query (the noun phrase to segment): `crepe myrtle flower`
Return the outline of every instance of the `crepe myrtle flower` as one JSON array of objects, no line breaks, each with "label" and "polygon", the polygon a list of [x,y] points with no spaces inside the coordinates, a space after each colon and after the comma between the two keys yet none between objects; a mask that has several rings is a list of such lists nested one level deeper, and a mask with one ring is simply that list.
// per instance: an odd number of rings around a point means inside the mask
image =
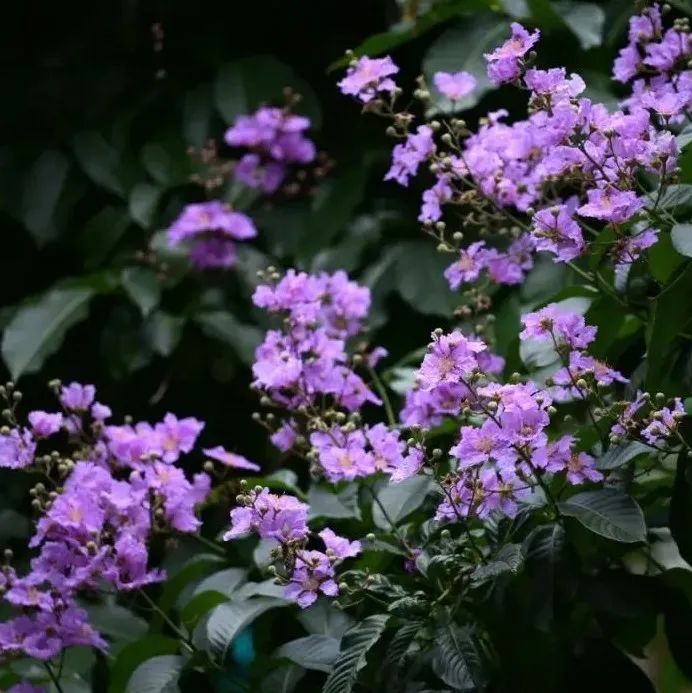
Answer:
[{"label": "crepe myrtle flower", "polygon": [[473,92],[477,85],[477,80],[473,75],[465,71],[453,73],[438,71],[433,76],[433,82],[438,91],[444,96],[452,101],[459,101]]},{"label": "crepe myrtle flower", "polygon": [[549,342],[554,339],[559,344],[564,344],[573,349],[584,349],[595,339],[597,328],[586,324],[583,316],[575,313],[561,310],[557,304],[550,304],[539,310],[525,314],[520,318],[524,328],[519,336],[522,341],[533,339],[537,341]]},{"label": "crepe myrtle flower", "polygon": [[221,446],[216,446],[212,448],[205,448],[201,451],[209,458],[215,460],[227,467],[252,471],[257,472],[261,470],[260,466],[248,460],[244,457],[238,454],[227,451]]},{"label": "crepe myrtle flower", "polygon": [[490,53],[484,55],[488,65],[488,77],[495,84],[509,83],[518,78],[521,73],[521,61],[540,38],[539,29],[530,34],[520,23],[513,22],[511,26],[512,33],[510,39]]},{"label": "crepe myrtle flower", "polygon": [[296,553],[296,563],[288,584],[285,589],[285,596],[289,599],[294,600],[302,608],[306,608],[316,601],[319,593],[332,597],[337,596],[339,591],[335,578],[334,567],[328,556],[322,552],[316,551],[301,550]]},{"label": "crepe myrtle flower", "polygon": [[386,56],[382,58],[371,58],[363,56],[353,62],[347,70],[346,76],[337,84],[343,94],[357,97],[363,103],[369,103],[381,93],[393,93],[397,87],[392,77],[399,72],[399,68],[395,65],[390,56]]}]

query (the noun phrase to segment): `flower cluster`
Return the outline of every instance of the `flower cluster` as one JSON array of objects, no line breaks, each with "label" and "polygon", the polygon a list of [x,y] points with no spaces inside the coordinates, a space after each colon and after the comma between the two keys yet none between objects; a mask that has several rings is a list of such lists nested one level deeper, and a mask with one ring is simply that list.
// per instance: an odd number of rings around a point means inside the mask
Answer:
[{"label": "flower cluster", "polygon": [[202,203],[188,204],[169,228],[167,234],[168,244],[173,247],[189,243],[191,263],[201,269],[232,267],[236,260],[236,241],[253,238],[257,235],[257,231],[251,219],[245,214],[234,211],[222,202],[214,200]]},{"label": "flower cluster", "polygon": [[351,63],[344,78],[337,84],[343,94],[356,97],[362,102],[367,104],[381,94],[395,92],[397,88],[392,76],[398,73],[399,69],[388,55],[383,58],[375,59],[364,56]]},{"label": "flower cluster", "polygon": [[[208,495],[211,479],[206,473],[195,474],[191,482],[176,464],[181,455],[192,451],[204,424],[193,418],[180,419],[168,413],[161,422],[110,425],[111,409],[95,400],[95,387],[76,383],[65,386],[55,385],[62,412],[31,411],[28,416],[29,426],[23,427],[15,420],[14,408],[7,410],[11,425],[0,432],[0,466],[40,474],[41,480],[32,488],[33,504],[39,515],[29,546],[37,550],[27,574],[20,576],[8,565],[1,569],[0,580],[5,601],[24,613],[0,624],[0,656],[26,655],[44,660],[51,659],[70,645],[91,645],[102,648],[107,644],[89,624],[86,612],[77,605],[78,594],[108,586],[118,591],[129,591],[165,578],[163,571],[149,567],[148,543],[154,533],[171,530],[189,534],[198,530],[200,523],[195,511]],[[7,397],[9,385],[1,391]]]},{"label": "flower cluster", "polygon": [[619,402],[615,407],[617,414],[616,421],[611,428],[611,442],[617,444],[627,439],[642,441],[655,448],[674,437],[680,436],[678,432],[680,421],[685,415],[684,407],[681,399],[677,397],[672,400],[672,406],[659,406],[665,403],[665,397],[661,394],[656,396],[658,407],[652,403],[650,394],[639,392],[633,402]]},{"label": "flower cluster", "polygon": [[[535,252],[551,253],[560,262],[570,262],[587,252],[585,233],[598,234],[598,226],[608,225],[614,232],[608,248],[620,276],[657,240],[658,230],[648,224],[650,202],[639,191],[642,172],[658,176],[664,185],[674,179],[678,151],[675,139],[650,112],[667,108],[663,92],[672,92],[683,105],[690,96],[686,66],[691,38],[682,25],[661,35],[660,14],[655,6],[632,20],[630,38],[633,43],[624,54],[637,53],[642,75],[656,69],[666,73],[635,82],[635,94],[647,92],[644,96],[625,101],[622,109],[611,113],[605,106],[581,95],[586,85],[578,75],[568,75],[563,68],[540,69],[529,66],[539,35],[513,23],[511,38],[487,56],[489,77],[496,83],[514,82],[529,91],[529,117],[508,125],[505,109],[488,114],[474,134],[462,120],[452,119],[445,127],[438,121],[415,126],[416,117],[379,98],[375,112],[393,121],[387,132],[402,141],[393,148],[392,165],[385,177],[406,186],[423,164],[435,174],[435,183],[424,192],[419,218],[427,232],[439,239],[441,249],[458,254],[445,274],[453,290],[484,277],[498,284],[519,284],[532,266]],[[474,85],[465,73],[439,73],[433,78],[438,89],[449,98],[462,98]],[[445,205],[463,212],[464,233],[455,232],[449,240],[443,218]],[[426,90],[418,89],[418,99],[430,98]],[[375,87],[368,97],[375,98],[379,92]]]},{"label": "flower cluster", "polygon": [[263,106],[253,114],[240,116],[226,132],[224,137],[227,144],[233,147],[243,148],[251,150],[242,156],[235,169],[235,176],[247,186],[258,189],[269,194],[275,192],[283,183],[291,165],[311,163],[315,159],[316,151],[314,143],[303,134],[310,126],[310,119],[293,114],[289,108]]},{"label": "flower cluster", "polygon": [[613,77],[623,83],[632,82],[632,94],[625,103],[632,110],[651,109],[665,122],[680,122],[692,102],[692,72],[687,64],[692,54],[692,40],[687,19],[677,20],[674,27],[664,30],[660,5],[655,4],[643,10],[642,14],[631,18],[629,26],[629,43],[620,52],[614,64]]},{"label": "flower cluster", "polygon": [[335,579],[335,566],[347,558],[358,556],[361,551],[361,543],[357,541],[352,542],[335,534],[331,529],[325,528],[317,534],[324,547],[323,551],[306,549],[311,533],[307,524],[308,506],[292,496],[271,494],[267,488],[257,487],[239,497],[240,506],[231,510],[231,527],[224,537],[227,541],[254,533],[261,538],[275,542],[275,556],[282,558],[283,572],[277,578],[285,584],[285,594],[287,598],[294,600],[303,608],[308,607],[317,600],[318,594],[334,597],[338,595],[339,589]]}]

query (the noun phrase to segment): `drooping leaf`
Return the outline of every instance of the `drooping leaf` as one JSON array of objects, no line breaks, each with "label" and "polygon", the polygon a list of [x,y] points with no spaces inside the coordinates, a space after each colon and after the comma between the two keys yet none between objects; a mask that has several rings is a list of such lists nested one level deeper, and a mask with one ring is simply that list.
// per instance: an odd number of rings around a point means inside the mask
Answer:
[{"label": "drooping leaf", "polygon": [[139,308],[143,316],[147,316],[158,305],[161,295],[161,286],[155,272],[147,267],[125,267],[121,274],[121,279],[123,287],[130,298]]},{"label": "drooping leaf", "polygon": [[56,237],[59,231],[58,218],[58,204],[67,180],[70,168],[70,161],[59,151],[47,150],[40,155],[31,168],[24,184],[21,209],[21,219],[37,243],[42,244]]},{"label": "drooping leaf", "polygon": [[583,525],[594,533],[617,542],[634,543],[646,540],[646,526],[643,513],[636,501],[627,495],[610,488],[603,488],[598,490],[581,492],[559,504],[560,511],[566,516],[575,518]]},{"label": "drooping leaf", "polygon": [[225,660],[228,649],[236,636],[248,625],[259,616],[270,609],[285,606],[287,602],[279,599],[264,597],[241,601],[235,601],[217,606],[212,612],[206,624],[206,638],[210,653],[221,661]]},{"label": "drooping leaf", "polygon": [[53,289],[19,308],[3,332],[2,345],[2,356],[14,380],[24,373],[35,372],[41,368],[45,359],[59,348],[69,329],[85,318],[88,312],[89,303],[96,293],[92,287],[66,287]]},{"label": "drooping leaf", "polygon": [[186,603],[180,613],[180,622],[190,631],[194,630],[201,618],[211,611],[215,607],[228,601],[229,597],[225,594],[215,590],[210,590],[197,593]]},{"label": "drooping leaf", "polygon": [[339,640],[327,635],[313,634],[285,643],[275,651],[275,656],[287,658],[304,668],[309,669],[330,672],[333,664],[339,655]]},{"label": "drooping leaf", "polygon": [[366,658],[369,651],[380,638],[386,627],[389,616],[382,614],[375,614],[365,618],[344,634],[340,652],[332,670],[323,687],[322,693],[351,693],[356,683],[359,673],[365,666],[367,662]]},{"label": "drooping leaf", "polygon": [[481,689],[484,683],[480,654],[474,639],[473,629],[469,627],[460,627],[452,623],[446,623],[437,628],[434,635],[434,645],[432,665],[436,675],[455,690],[466,690],[471,691]]},{"label": "drooping leaf", "polygon": [[555,8],[564,23],[577,38],[583,50],[587,50],[601,45],[603,41],[603,32],[605,27],[606,15],[604,9],[596,3],[586,2],[565,1],[556,3]]},{"label": "drooping leaf", "polygon": [[431,489],[431,483],[429,478],[422,476],[415,476],[396,484],[390,484],[375,492],[378,500],[373,502],[372,510],[374,523],[381,529],[391,529],[391,522],[396,525],[411,513],[418,509],[424,502]]},{"label": "drooping leaf", "polygon": [[136,669],[129,680],[125,689],[125,693],[174,693],[179,690],[177,682],[184,663],[183,657],[176,655],[160,655],[147,660]]},{"label": "drooping leaf", "polygon": [[296,686],[305,675],[305,670],[293,663],[287,663],[274,669],[262,680],[261,687],[262,693],[292,693]]},{"label": "drooping leaf", "polygon": [[110,143],[99,133],[91,131],[80,133],[75,136],[73,143],[74,153],[80,165],[89,178],[98,185],[119,196],[124,197],[127,192],[127,184],[121,171],[118,153],[114,146]]},{"label": "drooping leaf", "polygon": [[156,310],[149,316],[144,325],[144,334],[149,345],[154,352],[165,357],[170,356],[181,339],[185,322],[185,318],[180,316],[176,316],[161,310]]},{"label": "drooping leaf", "polygon": [[229,568],[216,572],[201,580],[192,594],[197,595],[209,591],[216,591],[229,596],[243,584],[247,581],[247,570],[240,568]]}]

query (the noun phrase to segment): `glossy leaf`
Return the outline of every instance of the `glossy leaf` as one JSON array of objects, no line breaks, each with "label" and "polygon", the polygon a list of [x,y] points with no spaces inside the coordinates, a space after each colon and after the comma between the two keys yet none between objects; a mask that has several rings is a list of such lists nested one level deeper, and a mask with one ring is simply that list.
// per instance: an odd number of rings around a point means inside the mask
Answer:
[{"label": "glossy leaf", "polygon": [[391,522],[396,525],[421,506],[425,502],[427,494],[431,491],[431,482],[429,478],[424,476],[414,476],[399,483],[386,485],[382,489],[375,491],[378,502],[374,501],[372,508],[374,523],[381,529],[391,529]]},{"label": "glossy leaf", "polygon": [[177,682],[185,660],[180,656],[174,655],[162,655],[146,660],[136,669],[129,680],[125,689],[125,693],[174,693],[179,690]]},{"label": "glossy leaf", "polygon": [[286,643],[276,650],[275,656],[287,658],[306,669],[330,672],[333,664],[339,655],[339,639],[326,635],[313,634]]},{"label": "glossy leaf", "polygon": [[604,488],[598,490],[581,492],[560,503],[560,510],[566,516],[575,518],[588,529],[599,535],[617,542],[630,543],[645,541],[646,537],[646,526],[643,513],[636,501],[629,496],[613,489]]}]

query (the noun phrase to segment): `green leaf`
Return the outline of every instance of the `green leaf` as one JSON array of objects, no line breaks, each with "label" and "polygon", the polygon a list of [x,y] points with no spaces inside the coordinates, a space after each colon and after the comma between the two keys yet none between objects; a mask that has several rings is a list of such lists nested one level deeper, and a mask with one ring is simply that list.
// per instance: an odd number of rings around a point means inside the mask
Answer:
[{"label": "green leaf", "polygon": [[162,188],[156,185],[148,183],[138,183],[132,190],[129,195],[128,206],[129,213],[132,219],[142,227],[146,229],[151,227],[160,200],[164,192]]},{"label": "green leaf", "polygon": [[673,274],[678,267],[685,261],[684,256],[679,253],[675,250],[671,236],[667,234],[660,234],[657,243],[647,250],[649,262],[649,268],[654,278],[661,284],[665,284]]},{"label": "green leaf", "polygon": [[108,689],[109,693],[122,693],[131,677],[132,673],[144,662],[156,656],[170,655],[178,651],[178,642],[171,638],[159,635],[149,635],[131,642],[119,650],[109,669],[109,684]]},{"label": "green leaf", "polygon": [[141,162],[147,172],[156,183],[166,188],[187,184],[192,171],[191,161],[186,152],[186,146],[182,139],[176,138],[166,142],[150,142],[143,147],[140,153]]},{"label": "green leaf", "polygon": [[284,665],[280,666],[273,670],[266,676],[262,680],[261,687],[262,693],[292,693],[299,681],[303,678],[306,673],[304,669],[292,663],[287,663]]},{"label": "green leaf", "polygon": [[524,564],[524,555],[522,545],[510,543],[503,546],[494,557],[492,560],[487,563],[479,565],[470,576],[474,582],[478,583],[507,574],[517,575],[522,569]]},{"label": "green leaf", "polygon": [[242,568],[229,568],[214,573],[201,581],[196,587],[193,594],[195,595],[209,591],[215,591],[225,595],[228,597],[243,584],[247,581],[247,571]]},{"label": "green leaf", "polygon": [[179,655],[161,655],[144,661],[134,672],[125,689],[125,693],[176,693],[179,689],[177,683],[185,660]]},{"label": "green leaf", "polygon": [[[224,564],[223,559],[213,554],[201,554],[188,561],[175,575],[170,575],[163,586],[163,591],[158,601],[159,610],[164,613],[170,613],[174,607],[182,591],[189,585]],[[150,629],[154,631],[163,627],[163,620],[159,613],[155,612],[151,619]]]},{"label": "green leaf", "polygon": [[21,219],[37,243],[42,244],[56,237],[59,231],[57,223],[58,211],[58,204],[64,189],[70,168],[70,162],[62,153],[52,150],[46,150],[38,158],[31,168],[23,188],[21,210]]},{"label": "green leaf", "polygon": [[678,456],[675,479],[670,507],[670,530],[673,538],[677,544],[680,554],[687,562],[692,564],[692,483],[691,462],[684,449]]},{"label": "green leaf", "polygon": [[680,254],[688,257],[692,257],[692,224],[675,224],[671,231],[671,238],[673,246]]},{"label": "green leaf", "polygon": [[482,689],[483,683],[482,670],[480,656],[473,635],[473,630],[469,627],[459,627],[452,623],[446,623],[435,630],[434,637],[434,645],[432,665],[434,673],[447,684],[456,690],[477,690]]},{"label": "green leaf", "polygon": [[596,468],[600,470],[611,470],[616,469],[633,460],[643,455],[650,455],[653,451],[645,445],[636,441],[630,441],[623,445],[611,445],[605,454],[596,461]]},{"label": "green leaf", "polygon": [[201,147],[210,139],[210,124],[213,107],[213,96],[210,86],[203,84],[197,86],[185,94],[183,105],[183,133],[187,143],[196,147]]},{"label": "green leaf", "polygon": [[150,315],[144,325],[144,332],[147,342],[154,352],[164,357],[170,356],[181,339],[185,321],[185,317],[175,316],[163,311],[157,310]]},{"label": "green leaf", "polygon": [[[448,113],[473,108],[487,92],[497,88],[487,77],[487,63],[483,56],[494,49],[510,33],[509,24],[504,18],[489,14],[475,16],[471,21],[464,19],[450,28],[431,44],[423,60],[423,71],[429,84],[432,97],[429,115],[440,112]],[[433,85],[433,77],[436,71],[455,72],[464,70],[470,73],[476,78],[477,84],[476,89],[461,101],[454,103],[439,94]]]},{"label": "green leaf", "polygon": [[[686,208],[692,205],[692,184],[675,184],[667,187],[659,200],[658,207],[665,210],[672,210],[680,208]],[[652,202],[655,202],[658,193],[651,193],[649,196]]]},{"label": "green leaf", "polygon": [[138,306],[143,316],[149,315],[154,308],[158,305],[161,297],[161,284],[154,271],[148,268],[142,267],[127,267],[122,270],[121,277],[121,281],[124,289],[134,304]]},{"label": "green leaf", "polygon": [[263,597],[242,601],[237,601],[219,605],[212,612],[206,624],[206,635],[209,651],[221,661],[225,661],[227,652],[233,640],[242,630],[259,616],[270,609],[285,606],[287,602],[280,599]]},{"label": "green leaf", "polygon": [[126,185],[121,173],[118,151],[99,133],[91,131],[77,134],[72,142],[75,155],[80,165],[89,178],[96,184],[121,197],[126,196]]},{"label": "green leaf", "polygon": [[345,612],[334,607],[333,603],[329,600],[325,598],[322,598],[306,609],[301,610],[296,618],[309,634],[328,635],[339,640],[343,635],[353,624],[353,619]]},{"label": "green leaf", "polygon": [[555,8],[564,23],[577,38],[583,51],[602,45],[606,17],[604,9],[598,4],[587,2],[557,2]]},{"label": "green leaf", "polygon": [[223,311],[212,311],[196,315],[194,319],[206,335],[231,346],[244,364],[251,365],[254,361],[255,350],[263,338],[263,332],[255,326],[244,324],[238,321],[233,314]]},{"label": "green leaf", "polygon": [[108,597],[106,602],[102,604],[90,604],[86,606],[89,617],[89,623],[101,633],[118,642],[125,641],[130,642],[135,638],[140,638],[145,635],[148,625],[145,620],[139,617],[128,609],[116,603],[112,597]]},{"label": "green leaf", "polygon": [[275,656],[287,658],[306,669],[330,672],[333,664],[339,655],[339,639],[325,635],[313,634],[286,643],[278,648],[274,654]]},{"label": "green leaf", "polygon": [[355,483],[348,486],[337,494],[332,493],[315,484],[310,487],[308,494],[309,514],[310,520],[320,517],[327,518],[348,519],[352,518],[360,519],[361,515],[358,503],[358,487]]},{"label": "green leaf", "polygon": [[47,357],[56,351],[62,343],[68,330],[87,316],[89,303],[96,293],[92,288],[55,288],[25,304],[20,307],[4,330],[2,341],[2,355],[13,379],[17,379],[22,374],[38,371]]},{"label": "green leaf", "polygon": [[190,631],[194,630],[201,618],[211,611],[212,609],[221,604],[225,603],[230,599],[227,595],[215,590],[210,590],[197,593],[184,606],[180,613],[180,619],[182,624]]},{"label": "green leaf", "polygon": [[626,543],[634,543],[646,540],[646,526],[643,513],[636,501],[627,495],[610,488],[604,488],[597,490],[578,493],[559,505],[561,511],[564,515],[577,519],[581,524],[594,533],[614,541]]},{"label": "green leaf", "polygon": [[373,520],[380,529],[391,529],[390,519],[396,526],[402,520],[421,506],[425,500],[432,487],[430,479],[424,476],[415,476],[396,484],[389,484],[377,491],[373,489],[380,503],[374,501],[372,506]]},{"label": "green leaf", "polygon": [[351,693],[356,683],[359,671],[365,667],[367,654],[379,639],[384,631],[390,616],[381,614],[375,614],[365,618],[344,634],[341,650],[332,670],[323,687],[322,693]]}]

